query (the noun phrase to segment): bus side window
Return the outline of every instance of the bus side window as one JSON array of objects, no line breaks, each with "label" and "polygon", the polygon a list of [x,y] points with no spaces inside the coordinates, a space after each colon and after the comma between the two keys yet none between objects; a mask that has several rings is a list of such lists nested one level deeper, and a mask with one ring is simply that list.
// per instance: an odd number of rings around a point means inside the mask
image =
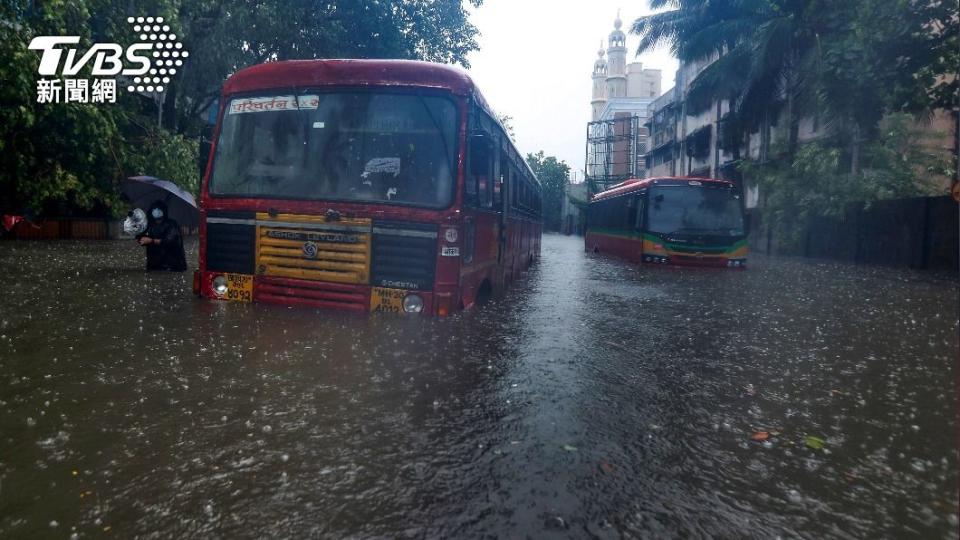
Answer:
[{"label": "bus side window", "polygon": [[631,228],[636,221],[637,209],[637,202],[635,197],[631,196],[624,197],[626,219],[621,221],[620,228],[627,229]]},{"label": "bus side window", "polygon": [[496,181],[494,185],[494,204],[496,209],[502,211],[506,205],[504,203],[507,199],[506,194],[509,172],[509,168],[505,152],[501,151],[500,155],[496,159],[496,173],[494,177]]},{"label": "bus side window", "polygon": [[489,166],[490,154],[487,150],[492,143],[487,127],[489,123],[484,112],[474,103],[471,107],[471,113],[467,149],[468,165],[465,176],[464,202],[467,206],[478,208],[484,205],[484,197],[489,190],[489,177],[490,171]]},{"label": "bus side window", "polygon": [[[494,181],[497,177],[496,173],[497,155],[496,149],[499,142],[485,130],[478,131],[477,146],[471,148],[471,168],[466,191],[469,196],[471,188],[473,190],[471,207],[479,208],[491,208],[493,204]],[[478,119],[483,113],[478,112]]]},{"label": "bus side window", "polygon": [[637,230],[641,230],[643,229],[646,201],[645,193],[640,193],[637,197],[637,204],[636,220],[633,227]]},{"label": "bus side window", "polygon": [[478,185],[478,196],[477,200],[478,202],[477,207],[481,207],[485,208],[489,207],[489,196],[491,191],[489,186],[490,180],[487,176],[479,176],[475,178]]},{"label": "bus side window", "polygon": [[495,151],[491,151],[488,156],[487,175],[478,177],[480,204],[483,208],[492,208],[494,197],[494,183],[498,176],[498,162]]},{"label": "bus side window", "polygon": [[593,225],[599,227],[604,227],[607,225],[606,212],[606,201],[599,201],[593,205]]}]

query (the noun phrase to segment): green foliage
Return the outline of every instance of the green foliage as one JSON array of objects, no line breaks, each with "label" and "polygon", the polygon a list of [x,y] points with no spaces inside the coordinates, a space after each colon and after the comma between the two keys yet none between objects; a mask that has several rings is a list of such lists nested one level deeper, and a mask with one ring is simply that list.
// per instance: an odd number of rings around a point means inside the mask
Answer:
[{"label": "green foliage", "polygon": [[583,212],[586,212],[589,206],[589,201],[582,199],[576,197],[568,194],[567,199],[569,203]]},{"label": "green foliage", "polygon": [[[729,100],[731,111],[723,119],[722,146],[736,154],[748,134],[768,131],[772,117],[781,116],[788,135],[762,154],[767,163],[740,162],[745,179],[760,183],[765,216],[788,232],[814,214],[839,215],[853,202],[869,203],[879,199],[932,193],[929,176],[952,176],[952,161],[945,153],[927,150],[915,120],[938,108],[952,108],[956,105],[960,48],[956,2],[943,0],[652,0],[651,7],[669,9],[637,20],[632,29],[641,36],[640,52],[666,43],[683,62],[712,62],[691,80],[686,99],[688,115],[704,110],[719,100]],[[829,135],[806,145],[799,144],[799,118],[817,116]]]},{"label": "green foliage", "polygon": [[547,230],[559,231],[562,224],[561,214],[563,201],[566,187],[569,183],[570,167],[563,161],[558,161],[556,157],[552,156],[547,157],[542,150],[534,154],[527,154],[526,160],[542,185],[543,191],[543,203],[542,210],[544,226]]},{"label": "green foliage", "polygon": [[[477,48],[475,27],[469,22],[464,0],[404,0],[307,2],[303,0],[147,0],[132,2],[124,0],[9,0],[0,4],[0,104],[0,211],[40,210],[58,202],[75,209],[119,209],[117,187],[121,178],[141,173],[168,179],[196,193],[199,182],[196,162],[198,137],[204,124],[201,115],[218,95],[224,79],[241,68],[271,60],[326,58],[388,58],[417,59],[467,65],[466,55]],[[157,127],[158,105],[154,100],[119,90],[117,104],[36,104],[38,52],[26,48],[33,37],[41,35],[79,35],[81,54],[94,42],[133,43],[136,37],[125,19],[131,15],[163,16],[191,54],[167,88],[162,127]],[[483,0],[466,0],[478,7]],[[76,77],[90,77],[87,70]]]},{"label": "green foliage", "polygon": [[[183,0],[176,19],[182,27],[185,45],[191,56],[174,87],[178,93],[178,120],[184,129],[197,128],[198,116],[218,95],[224,79],[241,68],[273,60],[329,58],[382,58],[415,59],[468,66],[467,54],[477,48],[477,30],[469,21],[463,0],[402,0],[309,2],[302,0],[251,1],[247,0]],[[468,0],[475,6],[480,6],[483,0]]]},{"label": "green foliage", "polygon": [[803,114],[824,113],[858,145],[862,136],[873,137],[885,112],[903,111],[926,114],[934,108],[951,108],[956,100],[960,48],[955,1],[916,2],[909,0],[845,0],[841,2],[822,0],[655,0],[651,6],[674,8],[636,20],[632,30],[641,36],[640,52],[668,43],[681,60],[691,62],[720,57],[689,82],[688,108],[693,114],[708,107],[715,100],[729,99],[734,113],[741,120],[736,126],[744,132],[756,129],[767,114],[784,108],[791,129],[789,153],[797,145],[796,122]]},{"label": "green foliage", "polygon": [[23,1],[4,8],[13,17],[0,26],[0,56],[6,60],[0,67],[0,78],[6,82],[0,86],[0,142],[0,207],[14,211],[39,210],[48,202],[63,202],[81,209],[88,209],[97,204],[111,206],[115,199],[115,182],[121,175],[126,148],[120,127],[124,122],[123,113],[119,108],[82,104],[64,104],[55,106],[35,103],[38,55],[26,47],[33,35],[80,34],[82,43],[89,43],[90,32],[76,32],[75,28],[89,28],[90,15],[84,2],[48,2],[43,12],[30,11]]},{"label": "green foliage", "polygon": [[884,121],[879,137],[864,146],[864,167],[855,175],[845,166],[843,150],[829,139],[817,140],[800,146],[791,162],[775,161],[764,163],[746,160],[740,162],[739,166],[745,177],[758,182],[763,195],[765,215],[787,236],[801,230],[812,216],[842,216],[847,209],[856,204],[867,206],[874,201],[885,199],[939,194],[936,187],[925,180],[932,175],[942,175],[950,172],[950,161],[915,144],[920,131],[909,115],[901,113],[893,115]]},{"label": "green foliage", "polygon": [[178,135],[171,134],[165,130],[154,130],[142,139],[140,146],[146,150],[134,156],[130,162],[130,168],[136,175],[148,175],[172,181],[195,195],[199,196],[200,179],[198,175],[199,140]]},{"label": "green foliage", "polygon": [[706,62],[717,58],[691,81],[687,101],[688,111],[693,115],[707,109],[714,100],[729,99],[734,112],[742,119],[743,128],[756,128],[761,120],[787,102],[788,122],[795,120],[800,104],[813,94],[806,78],[799,76],[801,66],[810,64],[810,57],[816,52],[816,37],[821,9],[817,0],[725,0],[713,1],[655,0],[652,5],[669,6],[675,9],[637,19],[632,30],[641,35],[640,52],[668,43],[681,60],[687,62]]}]

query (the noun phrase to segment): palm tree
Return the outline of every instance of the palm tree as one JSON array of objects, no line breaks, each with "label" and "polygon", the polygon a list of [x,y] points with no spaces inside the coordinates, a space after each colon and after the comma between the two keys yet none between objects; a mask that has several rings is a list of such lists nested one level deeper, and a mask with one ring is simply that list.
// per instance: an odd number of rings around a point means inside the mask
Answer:
[{"label": "palm tree", "polygon": [[672,52],[683,62],[713,61],[691,81],[686,98],[688,111],[695,114],[704,110],[717,100],[729,100],[731,113],[727,127],[739,130],[742,137],[758,128],[765,134],[771,118],[782,108],[789,127],[788,152],[792,157],[797,145],[800,113],[816,99],[811,71],[816,62],[817,18],[814,2],[807,0],[651,0],[652,9],[673,8],[665,11],[636,19],[631,30],[642,37],[637,54],[662,45],[669,45]]}]

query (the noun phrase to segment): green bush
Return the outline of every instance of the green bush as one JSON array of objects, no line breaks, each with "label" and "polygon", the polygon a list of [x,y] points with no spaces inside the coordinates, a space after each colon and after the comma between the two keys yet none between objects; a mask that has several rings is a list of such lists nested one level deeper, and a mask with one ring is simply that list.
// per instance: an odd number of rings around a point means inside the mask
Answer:
[{"label": "green bush", "polygon": [[131,151],[129,169],[137,175],[147,175],[171,181],[195,195],[199,195],[200,180],[198,171],[199,141],[179,134],[172,134],[164,130],[155,130],[140,140],[137,147],[143,150],[143,154]]},{"label": "green bush", "polygon": [[[823,138],[801,145],[790,163],[785,157],[762,164],[748,160],[740,161],[739,167],[746,180],[756,182],[760,189],[764,219],[779,234],[792,239],[801,232],[808,220],[816,216],[841,217],[853,204],[867,207],[876,200],[941,194],[937,182],[931,178],[950,174],[950,162],[942,155],[934,153],[917,144],[922,132],[907,114],[893,114],[884,119],[878,138],[862,145],[862,167],[856,175],[850,172],[848,150],[838,138]],[[781,148],[774,148],[773,155],[786,156]]]}]

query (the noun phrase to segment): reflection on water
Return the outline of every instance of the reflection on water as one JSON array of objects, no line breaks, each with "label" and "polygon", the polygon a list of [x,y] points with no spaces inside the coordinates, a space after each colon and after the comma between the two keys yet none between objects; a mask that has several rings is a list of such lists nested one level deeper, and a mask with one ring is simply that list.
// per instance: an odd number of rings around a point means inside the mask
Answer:
[{"label": "reflection on water", "polygon": [[1,243],[0,272],[6,277],[0,313],[0,537],[92,535],[229,536],[541,536],[551,533],[575,536],[893,536],[955,537],[957,529],[954,363],[957,348],[956,281],[924,274],[759,258],[748,272],[637,268],[583,252],[577,239],[547,236],[542,261],[504,297],[479,310],[444,319],[362,316],[309,309],[210,302],[191,296],[189,274],[144,274],[140,250],[125,242]]}]

